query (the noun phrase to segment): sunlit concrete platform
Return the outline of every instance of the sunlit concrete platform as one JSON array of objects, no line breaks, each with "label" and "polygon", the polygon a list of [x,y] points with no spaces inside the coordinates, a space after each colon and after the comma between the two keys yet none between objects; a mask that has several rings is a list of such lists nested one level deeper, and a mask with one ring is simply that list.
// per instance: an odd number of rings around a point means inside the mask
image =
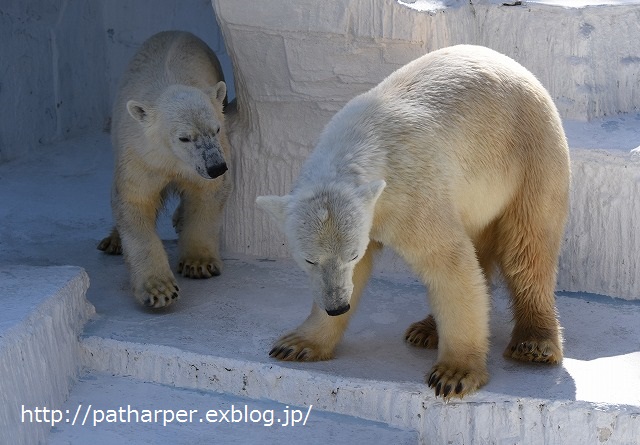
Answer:
[{"label": "sunlit concrete platform", "polygon": [[[89,431],[63,421],[46,437],[48,427],[11,423],[20,417],[21,405],[51,405],[73,414],[80,404],[104,407],[133,405],[147,409],[198,409],[244,403],[261,409],[282,409],[286,405],[303,411],[313,404],[312,423],[294,431],[281,427],[264,433],[266,443],[310,438],[318,431],[338,443],[356,442],[398,434],[396,443],[523,443],[538,444],[589,443],[634,444],[640,435],[640,302],[590,294],[558,292],[558,305],[565,338],[565,359],[561,367],[534,366],[507,361],[500,355],[509,338],[510,318],[506,293],[499,285],[494,289],[489,367],[491,380],[482,390],[462,400],[443,404],[424,383],[424,375],[436,358],[435,351],[416,349],[403,343],[404,328],[429,312],[424,287],[407,271],[386,269],[384,261],[375,273],[334,360],[315,363],[282,363],[267,357],[273,340],[305,319],[311,303],[306,276],[290,260],[225,253],[223,275],[209,280],[178,279],[183,298],[166,311],[148,312],[134,303],[123,258],[104,255],[94,246],[110,228],[109,187],[112,171],[111,153],[107,134],[97,134],[51,146],[37,157],[0,165],[0,199],[2,298],[4,306],[17,308],[0,314],[3,375],[11,375],[0,386],[6,409],[1,420],[12,425],[12,443],[83,443]],[[131,431],[133,443],[145,443],[144,437],[176,441],[178,436],[206,442],[217,433],[200,425],[174,424],[166,427],[105,422],[91,431],[104,433],[103,443],[115,443]],[[176,243],[168,212],[160,218],[159,229],[172,262],[176,261]],[[234,425],[220,435],[243,443],[257,437],[256,427]],[[9,332],[30,332],[60,324],[63,319],[68,327],[26,340]],[[601,135],[602,123],[579,123],[579,134]],[[42,372],[28,363],[50,363]],[[4,358],[9,352],[25,359]],[[56,267],[70,263],[83,268]],[[60,378],[65,385],[50,384]]]},{"label": "sunlit concrete platform", "polygon": [[184,444],[191,443],[254,443],[273,444],[286,442],[319,445],[329,443],[391,443],[403,445],[415,444],[419,438],[416,432],[390,427],[383,423],[364,420],[356,417],[315,410],[315,406],[298,407],[266,400],[260,400],[220,393],[178,388],[106,374],[92,372],[82,376],[62,409],[65,420],[53,427],[48,441],[48,445],[60,445],[90,443],[98,445],[125,443],[133,445],[155,443]]}]

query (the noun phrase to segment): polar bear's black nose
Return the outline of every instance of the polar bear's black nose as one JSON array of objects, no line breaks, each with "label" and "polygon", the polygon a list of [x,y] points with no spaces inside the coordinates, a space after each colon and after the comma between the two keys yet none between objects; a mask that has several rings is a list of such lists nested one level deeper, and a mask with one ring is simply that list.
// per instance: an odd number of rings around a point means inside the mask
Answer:
[{"label": "polar bear's black nose", "polygon": [[347,304],[346,305],[341,307],[337,309],[329,310],[326,311],[329,316],[338,316],[343,314],[349,311],[350,310],[350,306],[351,305]]},{"label": "polar bear's black nose", "polygon": [[207,168],[207,172],[208,174],[212,179],[220,176],[225,173],[228,169],[226,163],[223,162],[223,163],[212,166]]}]

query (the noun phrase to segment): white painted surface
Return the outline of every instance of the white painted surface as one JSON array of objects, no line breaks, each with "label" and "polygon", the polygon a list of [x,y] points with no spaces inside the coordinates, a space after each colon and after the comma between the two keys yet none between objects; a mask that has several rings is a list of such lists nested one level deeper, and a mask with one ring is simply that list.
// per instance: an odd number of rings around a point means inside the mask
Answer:
[{"label": "white painted surface", "polygon": [[94,313],[94,309],[84,297],[89,284],[88,276],[81,268],[68,266],[52,267],[4,266],[0,267],[0,300],[2,304],[0,321],[0,444],[23,444],[44,443],[51,425],[41,423],[23,423],[23,405],[27,410],[36,407],[60,407],[67,397],[81,366],[79,336],[85,323]]},{"label": "white painted surface", "polygon": [[[435,359],[435,352],[411,348],[402,341],[405,327],[428,313],[424,287],[409,273],[400,268],[392,273],[385,267],[377,270],[334,361],[305,364],[283,364],[267,357],[273,340],[305,319],[311,303],[307,279],[291,260],[248,256],[225,251],[223,275],[209,280],[178,279],[184,298],[171,310],[154,313],[140,309],[131,295],[126,268],[121,257],[108,256],[96,250],[97,243],[108,231],[112,221],[108,202],[112,159],[107,135],[101,134],[52,145],[41,155],[1,165],[0,212],[0,267],[11,268],[16,264],[51,265],[73,264],[84,267],[92,281],[87,295],[98,315],[85,329],[84,356],[89,368],[169,385],[272,400],[302,406],[309,402],[321,409],[419,431],[426,444],[452,440],[456,443],[489,442],[562,444],[575,437],[592,444],[600,431],[613,443],[628,444],[639,434],[640,412],[640,331],[638,302],[581,294],[559,294],[558,305],[565,338],[566,363],[561,367],[529,366],[505,361],[500,355],[509,338],[510,317],[504,288],[494,290],[489,367],[491,381],[477,395],[446,405],[436,399],[423,383],[424,375]],[[175,235],[170,226],[171,209],[160,216],[160,231],[174,268],[177,258]],[[108,400],[115,404],[139,398]],[[165,400],[186,395],[172,393]],[[119,434],[116,426],[108,434]]]},{"label": "white painted surface", "polygon": [[[173,388],[165,385],[143,382],[129,378],[117,378],[107,374],[92,373],[82,376],[63,408],[73,415],[80,405],[85,410],[91,403],[91,409],[83,427],[82,418],[75,424],[64,422],[53,428],[48,445],[79,444],[111,445],[116,444],[206,444],[210,443],[231,444],[267,444],[286,443],[315,445],[334,444],[358,444],[371,443],[416,444],[417,432],[397,429],[383,424],[348,416],[324,412],[312,406],[297,406],[265,400],[258,400],[218,393]],[[157,422],[143,422],[144,410],[163,410]],[[115,410],[123,408],[116,421],[107,422],[111,410]],[[294,418],[306,417],[298,423],[291,425],[291,413],[295,409]],[[175,414],[180,410],[187,410],[186,416],[172,417],[171,409]],[[245,405],[249,419],[247,423],[245,415]],[[210,411],[216,411],[215,417]]]},{"label": "white painted surface", "polygon": [[583,291],[629,299],[640,300],[640,235],[636,222],[640,220],[640,160],[632,157],[628,151],[572,150],[572,161],[571,210],[565,239],[559,264],[559,287],[564,290]]},{"label": "white painted surface", "polygon": [[[634,444],[640,435],[640,399],[635,389],[640,377],[636,371],[640,365],[640,357],[623,360],[603,358],[595,365],[581,360],[569,359],[563,367],[550,369],[510,363],[493,365],[492,382],[478,393],[446,404],[436,399],[421,381],[409,381],[405,378],[380,380],[370,377],[360,378],[353,375],[372,374],[371,370],[363,371],[366,366],[380,367],[351,346],[336,359],[343,363],[336,365],[296,364],[288,365],[191,353],[167,347],[89,337],[85,342],[89,366],[99,370],[185,388],[219,391],[259,399],[270,399],[289,404],[306,405],[313,404],[316,408],[383,422],[400,428],[418,431],[423,443],[445,443],[453,438],[453,443],[515,443],[538,444],[594,443],[603,428],[608,431],[608,444]],[[376,370],[398,365],[411,373],[411,361],[388,359],[392,363]],[[374,339],[382,354],[398,339]],[[616,382],[612,385],[604,383],[601,390],[597,388],[603,376]],[[317,372],[320,367],[332,367],[331,372]],[[348,343],[359,343],[357,337]],[[611,366],[624,365],[619,370]]]}]

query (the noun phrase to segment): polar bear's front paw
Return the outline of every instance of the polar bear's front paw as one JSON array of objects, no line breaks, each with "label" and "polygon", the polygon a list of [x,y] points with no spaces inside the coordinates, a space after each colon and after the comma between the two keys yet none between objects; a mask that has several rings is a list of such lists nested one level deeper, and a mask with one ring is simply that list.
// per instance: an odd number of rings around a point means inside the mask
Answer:
[{"label": "polar bear's front paw", "polygon": [[431,314],[423,320],[411,324],[405,333],[405,341],[411,345],[425,348],[434,349],[438,347],[438,334],[435,320],[433,316]]},{"label": "polar bear's front paw", "polygon": [[179,289],[175,280],[171,277],[151,277],[145,281],[141,289],[136,289],[135,296],[140,303],[148,307],[156,309],[162,308],[168,306],[179,298]]},{"label": "polar bear's front paw", "polygon": [[209,257],[207,258],[194,258],[189,257],[180,259],[178,266],[178,273],[182,274],[182,276],[190,278],[210,278],[213,276],[217,276],[221,274],[222,266],[222,261],[218,258]]},{"label": "polar bear's front paw", "polygon": [[309,339],[305,336],[294,331],[281,337],[274,345],[268,356],[287,361],[318,361],[331,359],[333,356],[333,348],[329,349]]},{"label": "polar bear's front paw", "polygon": [[427,377],[426,382],[430,388],[434,388],[436,397],[442,396],[446,401],[452,397],[462,397],[470,393],[474,392],[488,382],[488,372],[484,366],[473,367],[468,365],[462,366],[457,366],[445,363],[437,363],[431,370]]}]

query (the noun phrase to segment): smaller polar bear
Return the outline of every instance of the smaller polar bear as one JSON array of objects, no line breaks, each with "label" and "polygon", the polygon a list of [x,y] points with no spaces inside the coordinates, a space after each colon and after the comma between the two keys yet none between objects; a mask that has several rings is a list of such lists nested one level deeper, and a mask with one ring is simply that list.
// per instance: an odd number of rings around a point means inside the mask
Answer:
[{"label": "smaller polar bear", "polygon": [[112,142],[116,158],[111,200],[115,226],[110,235],[99,243],[98,249],[113,254],[123,253],[129,266],[134,295],[140,303],[153,308],[166,307],[179,297],[179,290],[161,241],[155,232],[156,218],[168,194],[177,193],[181,200],[172,220],[179,235],[179,259],[178,272],[187,277],[206,278],[220,274],[222,263],[219,253],[219,235],[223,208],[230,192],[232,182],[227,168],[230,150],[224,127],[223,107],[226,100],[226,88],[220,64],[214,53],[202,40],[187,32],[169,31],[157,34],[145,41],[130,63],[121,81],[113,109]]},{"label": "smaller polar bear", "polygon": [[257,204],[267,211],[285,233],[296,262],[310,275],[314,303],[311,314],[299,327],[276,342],[269,355],[284,360],[322,360],[331,358],[371,273],[373,253],[385,244],[396,250],[429,288],[431,315],[409,326],[404,338],[412,345],[439,348],[437,361],[425,379],[438,397],[462,397],[488,382],[487,357],[489,346],[489,278],[494,265],[499,266],[511,292],[515,324],[505,356],[524,361],[556,363],[562,359],[562,343],[554,296],[559,251],[567,214],[570,171],[568,149],[560,118],[550,96],[530,72],[511,59],[485,47],[461,45],[432,52],[404,66],[368,92],[353,99],[328,123],[289,196],[259,196]]}]

